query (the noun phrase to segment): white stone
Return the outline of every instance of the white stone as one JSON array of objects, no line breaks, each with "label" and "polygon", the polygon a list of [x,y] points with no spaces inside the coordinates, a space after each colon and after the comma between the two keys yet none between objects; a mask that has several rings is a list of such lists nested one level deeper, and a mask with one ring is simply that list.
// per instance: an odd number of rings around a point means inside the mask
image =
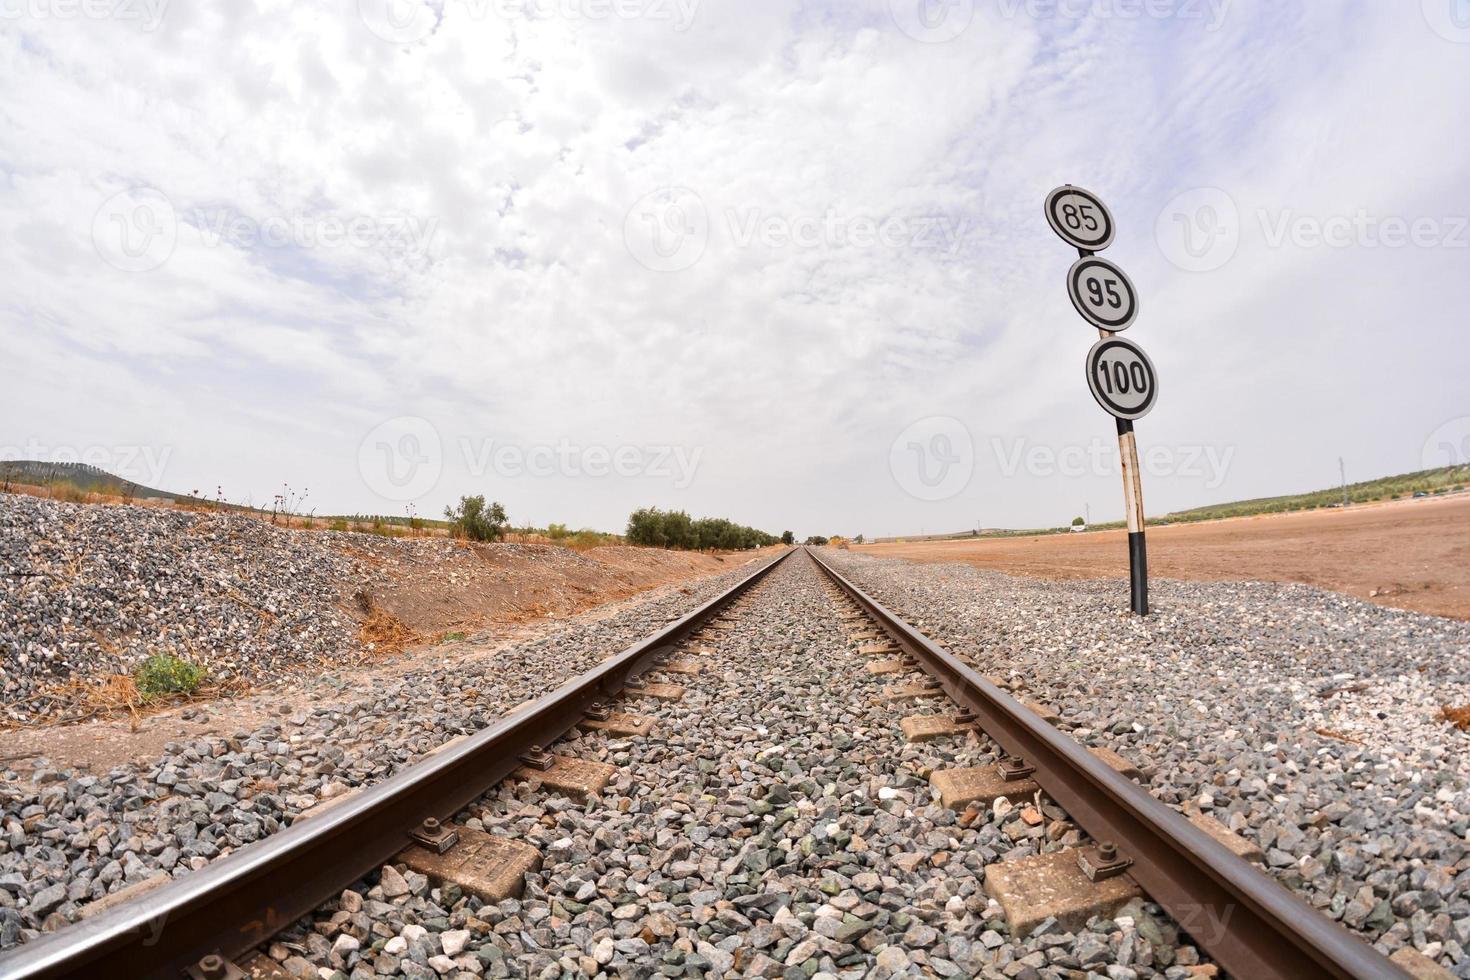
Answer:
[{"label": "white stone", "polygon": [[392,865],[385,865],[382,871],[379,885],[384,896],[390,899],[407,895],[410,890],[406,880]]},{"label": "white stone", "polygon": [[444,954],[450,957],[457,957],[467,946],[471,935],[469,930],[462,929],[458,930],[451,930],[443,932],[440,937]]},{"label": "white stone", "polygon": [[709,960],[714,970],[720,973],[728,973],[734,966],[734,955],[706,941],[700,940],[696,948],[699,955]]}]

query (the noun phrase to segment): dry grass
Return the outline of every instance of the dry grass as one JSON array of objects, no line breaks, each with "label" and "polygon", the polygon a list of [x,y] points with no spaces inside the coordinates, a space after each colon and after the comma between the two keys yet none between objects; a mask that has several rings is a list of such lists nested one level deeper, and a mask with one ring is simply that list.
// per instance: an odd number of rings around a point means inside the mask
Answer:
[{"label": "dry grass", "polygon": [[[139,691],[133,677],[127,674],[113,674],[98,680],[72,679],[49,686],[16,704],[47,704],[46,717],[40,724],[72,724],[97,718],[130,714],[134,731],[143,717],[180,704],[237,695],[245,692],[246,684],[232,680],[205,683],[191,694],[177,694],[148,698]],[[0,720],[0,728],[32,727],[37,721],[22,724],[10,719]]]},{"label": "dry grass", "polygon": [[1452,724],[1461,731],[1470,731],[1470,705],[1452,706],[1442,706],[1441,713],[1442,718]]},{"label": "dry grass", "polygon": [[359,640],[366,648],[370,645],[373,653],[377,655],[393,655],[401,652],[407,647],[420,642],[421,638],[417,633],[392,614],[378,608],[371,608],[359,631]]},{"label": "dry grass", "polygon": [[1362,745],[1364,744],[1360,739],[1354,738],[1346,734],[1325,728],[1315,728],[1314,732],[1320,736],[1356,745]]}]

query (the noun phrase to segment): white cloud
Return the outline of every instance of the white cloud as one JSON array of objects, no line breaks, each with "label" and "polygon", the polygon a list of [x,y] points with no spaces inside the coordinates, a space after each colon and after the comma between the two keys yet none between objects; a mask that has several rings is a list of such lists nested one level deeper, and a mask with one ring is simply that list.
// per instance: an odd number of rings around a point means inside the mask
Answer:
[{"label": "white cloud", "polygon": [[[616,527],[631,507],[653,502],[813,532],[1057,523],[1088,500],[1096,517],[1120,510],[1115,479],[1005,476],[991,455],[992,435],[1062,448],[1110,435],[1111,424],[1085,393],[1080,362],[1092,338],[1064,298],[1067,252],[1041,219],[1044,192],[1067,180],[1103,193],[1120,221],[1111,255],[1138,282],[1144,313],[1130,335],[1148,348],[1163,375],[1160,409],[1138,426],[1142,445],[1235,447],[1225,485],[1161,476],[1145,486],[1153,510],[1326,483],[1339,453],[1361,477],[1412,467],[1425,434],[1469,408],[1452,370],[1465,362],[1463,250],[1269,247],[1259,214],[1463,215],[1465,50],[1431,31],[1415,8],[1355,11],[1233,2],[1220,23],[1030,16],[1026,4],[981,2],[954,41],[921,44],[899,29],[887,5],[541,2],[530,20],[483,0],[446,0],[423,39],[389,44],[358,17],[358,2],[192,5],[173,0],[157,25],[23,16],[0,21],[6,124],[0,128],[0,258],[8,272],[0,332],[15,369],[0,396],[10,442],[76,446],[127,438],[171,446],[169,487],[223,484],[228,495],[266,500],[282,480],[308,485],[326,510],[393,509],[357,471],[361,439],[388,418],[425,417],[444,438],[443,476],[418,509],[433,513],[454,493],[485,490],[521,519]],[[459,447],[489,440],[520,445],[680,446],[700,462],[688,488],[661,477],[476,477]],[[930,504],[905,494],[887,462],[896,435],[925,416],[959,417],[974,433],[976,475],[964,494]],[[1189,273],[1171,264],[1154,237],[1155,217],[1176,194],[1194,187],[1222,187],[1243,215],[1239,253],[1216,272]],[[93,243],[96,212],[110,196],[146,187],[165,195],[178,219],[172,252],[151,272],[116,269]],[[678,209],[628,217],[639,200],[678,187]],[[321,246],[322,233],[355,228],[355,244]],[[703,234],[698,252],[679,250],[679,230]]]}]

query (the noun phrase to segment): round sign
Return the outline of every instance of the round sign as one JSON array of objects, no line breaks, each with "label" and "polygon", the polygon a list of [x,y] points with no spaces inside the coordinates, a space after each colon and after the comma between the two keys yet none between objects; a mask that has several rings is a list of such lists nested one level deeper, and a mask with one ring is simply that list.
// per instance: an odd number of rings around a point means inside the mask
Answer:
[{"label": "round sign", "polygon": [[1108,337],[1100,340],[1089,350],[1086,365],[1088,383],[1094,397],[1106,411],[1118,418],[1135,420],[1149,414],[1157,399],[1157,378],[1152,364],[1142,350],[1133,342],[1117,337]]},{"label": "round sign", "polygon": [[1120,332],[1128,328],[1135,320],[1138,310],[1137,293],[1128,277],[1114,264],[1099,257],[1084,257],[1074,264],[1069,271],[1067,282],[1068,293],[1074,306],[1085,319],[1100,329],[1112,332]]},{"label": "round sign", "polygon": [[1100,199],[1084,189],[1070,185],[1065,185],[1052,191],[1047,197],[1045,207],[1046,217],[1053,230],[1065,241],[1077,248],[1086,251],[1101,251],[1112,243],[1114,236],[1114,224],[1111,214]]}]

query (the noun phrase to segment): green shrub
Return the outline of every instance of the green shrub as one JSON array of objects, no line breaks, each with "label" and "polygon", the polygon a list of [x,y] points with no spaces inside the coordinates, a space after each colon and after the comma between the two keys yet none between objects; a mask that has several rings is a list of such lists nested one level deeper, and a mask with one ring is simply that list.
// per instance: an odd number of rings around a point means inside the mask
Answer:
[{"label": "green shrub", "polygon": [[504,536],[508,521],[504,506],[495,501],[487,507],[484,495],[471,496],[462,496],[457,507],[445,509],[445,515],[451,523],[451,533],[455,536],[475,541],[495,541]]},{"label": "green shrub", "polygon": [[739,550],[771,545],[780,540],[773,535],[720,518],[703,518],[694,520],[684,511],[663,511],[657,508],[641,508],[630,515],[626,531],[627,542],[637,545],[696,550],[722,549],[727,550]]},{"label": "green shrub", "polygon": [[197,690],[206,677],[206,672],[202,666],[168,654],[157,654],[147,658],[134,669],[134,680],[140,693],[148,698],[171,694],[189,694]]}]

